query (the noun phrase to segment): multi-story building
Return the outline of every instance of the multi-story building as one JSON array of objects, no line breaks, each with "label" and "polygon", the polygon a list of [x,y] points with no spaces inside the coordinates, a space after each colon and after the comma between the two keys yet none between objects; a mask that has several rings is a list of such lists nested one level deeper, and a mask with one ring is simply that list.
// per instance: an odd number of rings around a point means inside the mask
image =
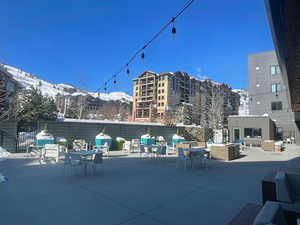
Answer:
[{"label": "multi-story building", "polygon": [[18,84],[0,63],[0,119],[5,119],[9,118],[10,115],[8,114],[10,113],[9,108],[13,103],[14,98],[17,90],[20,86]]},{"label": "multi-story building", "polygon": [[293,124],[294,122],[293,113],[289,104],[287,96],[288,90],[283,81],[282,78],[276,55],[274,51],[269,51],[256,54],[249,55],[248,60],[248,72],[249,92],[250,102],[249,109],[251,115],[262,115],[267,114],[275,121],[277,128],[277,137],[279,138],[283,136],[286,137],[294,136],[295,132]]},{"label": "multi-story building", "polygon": [[249,100],[250,102],[249,96],[249,92],[247,90],[241,89],[233,89],[232,91],[238,94],[239,94],[240,98],[240,102],[238,111],[238,115],[243,116],[248,116],[249,114]]},{"label": "multi-story building", "polygon": [[157,121],[161,122],[166,119],[167,115],[174,115],[180,106],[185,111],[189,111],[190,115],[190,122],[193,123],[199,124],[201,119],[201,115],[208,104],[213,89],[214,90],[218,90],[218,95],[221,99],[220,104],[222,104],[222,114],[224,117],[225,124],[226,122],[227,115],[238,114],[239,95],[232,92],[230,87],[225,84],[217,83],[207,79],[201,81],[183,72],[170,72],[157,74],[157,73],[146,71],[134,80],[133,93],[133,102],[132,119],[135,121],[146,122]]}]

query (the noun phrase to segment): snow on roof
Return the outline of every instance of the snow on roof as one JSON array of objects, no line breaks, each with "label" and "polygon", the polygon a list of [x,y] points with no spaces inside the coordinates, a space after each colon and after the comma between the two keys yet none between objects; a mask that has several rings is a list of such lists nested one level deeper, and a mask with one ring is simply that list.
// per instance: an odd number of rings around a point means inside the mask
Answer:
[{"label": "snow on roof", "polygon": [[[65,118],[64,117],[63,122],[69,123],[67,122],[84,123],[94,123],[111,124],[119,124],[136,125],[140,125],[157,126],[166,126],[166,125],[162,123],[148,122],[134,122],[122,121],[104,120],[95,120],[81,119],[77,119]],[[180,127],[190,127],[201,128],[201,126],[197,125],[188,125],[178,124],[175,126]]]}]

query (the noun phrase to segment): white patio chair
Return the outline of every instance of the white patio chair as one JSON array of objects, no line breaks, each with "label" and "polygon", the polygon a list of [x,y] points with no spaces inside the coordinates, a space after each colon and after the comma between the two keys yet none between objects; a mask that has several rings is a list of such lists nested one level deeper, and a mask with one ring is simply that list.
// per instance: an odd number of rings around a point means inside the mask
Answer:
[{"label": "white patio chair", "polygon": [[132,139],[131,142],[131,151],[134,152],[139,152],[140,148],[140,139]]},{"label": "white patio chair", "polygon": [[100,153],[101,151],[104,155],[105,152],[108,159],[109,155],[109,147],[107,142],[105,143],[103,144],[105,145],[101,145],[99,151],[100,149]]},{"label": "white patio chair", "polygon": [[131,152],[131,142],[129,141],[125,141],[123,145],[123,151],[129,153]]},{"label": "white patio chair", "polygon": [[73,141],[73,149],[76,151],[87,151],[88,149],[88,143],[86,143],[86,141],[82,139],[77,139]]},{"label": "white patio chair", "polygon": [[56,164],[59,160],[59,145],[57,144],[45,144],[44,148],[40,151],[42,151],[41,154],[40,162],[48,162],[50,160],[55,160]]}]

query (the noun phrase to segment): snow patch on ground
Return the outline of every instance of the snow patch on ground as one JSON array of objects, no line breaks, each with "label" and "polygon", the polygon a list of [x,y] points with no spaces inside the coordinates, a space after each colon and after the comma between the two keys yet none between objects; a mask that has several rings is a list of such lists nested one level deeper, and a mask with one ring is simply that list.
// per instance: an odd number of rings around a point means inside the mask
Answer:
[{"label": "snow patch on ground", "polygon": [[0,146],[0,161],[4,161],[10,154],[8,151]]}]

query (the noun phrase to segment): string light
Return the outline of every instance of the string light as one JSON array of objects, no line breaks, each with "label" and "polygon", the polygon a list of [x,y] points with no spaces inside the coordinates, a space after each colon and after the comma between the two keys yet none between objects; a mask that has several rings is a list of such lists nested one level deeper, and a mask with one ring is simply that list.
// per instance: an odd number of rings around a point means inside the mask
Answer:
[{"label": "string light", "polygon": [[[145,45],[141,48],[128,60],[126,64],[125,64],[110,78],[104,83],[104,89],[106,92],[107,88],[107,86],[106,88],[108,82],[113,81],[114,85],[116,82],[116,77],[121,74],[125,69],[126,71],[127,76],[128,75],[130,74],[129,65],[139,54],[142,60],[146,59],[145,58],[145,55],[144,50],[152,44],[161,34],[163,32],[172,24],[172,29],[171,31],[174,37],[176,36],[177,31],[174,23],[175,21],[179,16],[183,14],[183,12],[196,0],[188,0],[181,10],[164,25]],[[100,89],[101,91],[101,87],[96,90],[97,93]]]},{"label": "string light", "polygon": [[130,71],[128,67],[128,64],[126,64],[127,67],[126,72],[128,76],[130,73]]},{"label": "string light", "polygon": [[177,30],[176,32],[175,22],[175,18],[171,18],[173,19],[171,20],[172,22],[172,26],[173,24],[172,29],[171,31],[173,36],[175,39],[176,34]]},{"label": "string light", "polygon": [[145,56],[144,52],[142,52],[141,55],[141,59],[144,60]]}]

